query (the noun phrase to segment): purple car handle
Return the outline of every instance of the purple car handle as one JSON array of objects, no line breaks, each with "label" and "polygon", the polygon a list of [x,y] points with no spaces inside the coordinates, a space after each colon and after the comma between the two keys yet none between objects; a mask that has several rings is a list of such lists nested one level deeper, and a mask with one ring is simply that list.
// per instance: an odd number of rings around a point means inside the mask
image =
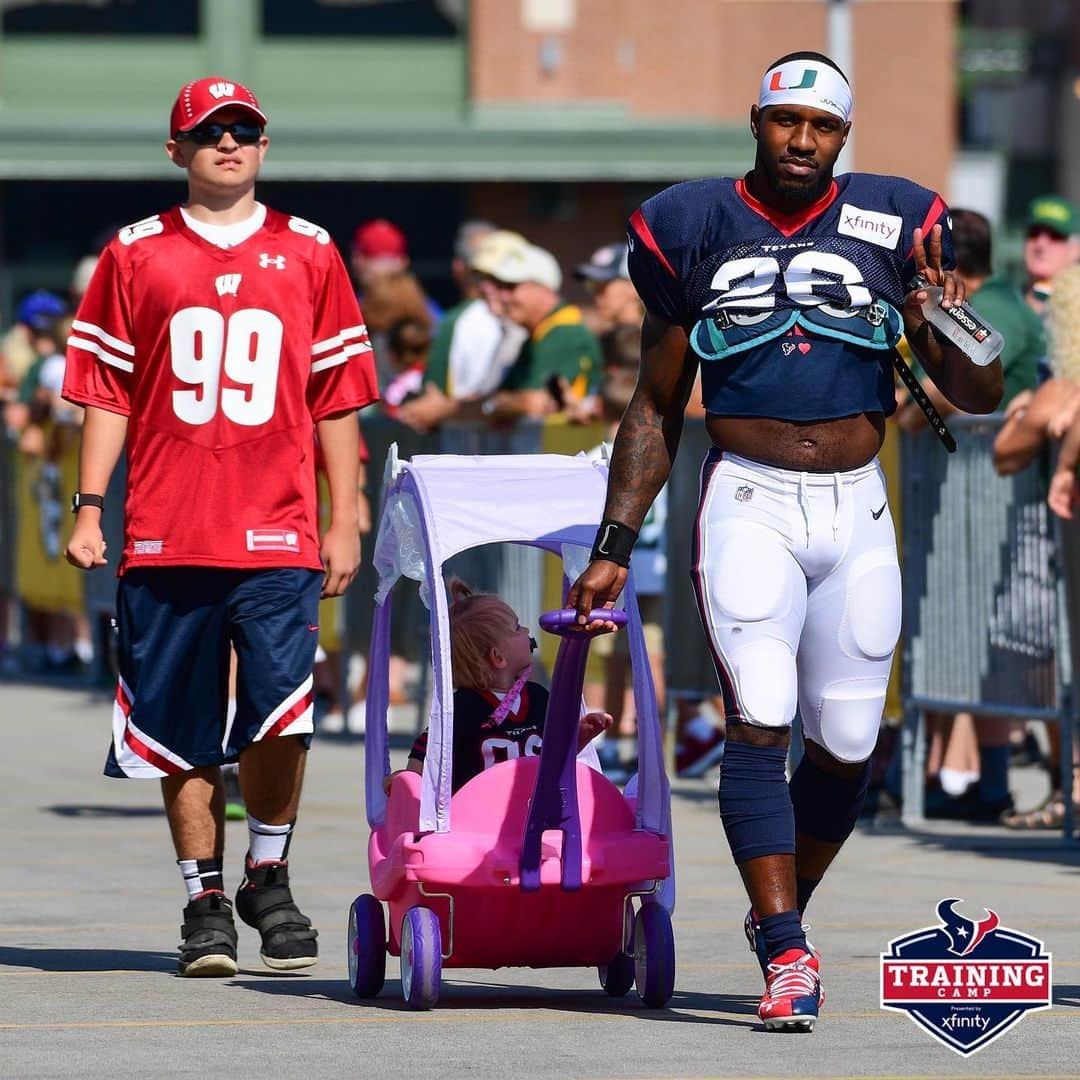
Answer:
[{"label": "purple car handle", "polygon": [[[583,625],[578,622],[578,613],[575,608],[555,610],[543,613],[538,620],[543,630],[561,636],[573,633],[587,633],[590,637],[600,633],[610,632],[605,629],[586,631]],[[625,627],[627,620],[626,612],[618,609],[596,608],[589,613],[587,622],[600,621],[614,622],[617,628]]]},{"label": "purple car handle", "polygon": [[[561,886],[565,891],[575,891],[582,886],[582,844],[576,768],[581,699],[590,640],[603,630],[586,631],[578,622],[576,609],[561,609],[542,614],[539,621],[542,629],[562,637],[554,667],[535,788],[524,830],[519,867],[521,888],[526,891],[539,890],[543,832],[558,829],[563,832]],[[590,621],[611,621],[622,627],[628,621],[625,611],[598,607],[590,613]]]}]

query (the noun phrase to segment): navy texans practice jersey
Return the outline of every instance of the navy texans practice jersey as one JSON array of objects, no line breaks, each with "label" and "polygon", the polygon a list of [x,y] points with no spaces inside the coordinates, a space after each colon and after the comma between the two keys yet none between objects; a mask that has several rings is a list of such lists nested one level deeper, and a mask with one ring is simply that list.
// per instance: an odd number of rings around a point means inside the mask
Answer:
[{"label": "navy texans practice jersey", "polygon": [[941,223],[944,266],[953,267],[949,214],[942,197],[906,179],[855,173],[837,177],[821,200],[797,214],[784,215],[754,199],[741,179],[704,179],[671,186],[645,202],[631,217],[628,232],[630,277],[647,308],[665,321],[683,326],[701,363],[704,406],[710,414],[804,421],[894,410],[892,355],[903,329],[900,310],[915,268],[912,256],[912,231],[921,227],[928,245],[930,228]]},{"label": "navy texans practice jersey", "polygon": [[[535,756],[540,754],[549,695],[543,685],[530,681],[523,686],[516,711],[510,711],[498,725],[493,722],[492,715],[500,705],[500,699],[490,691],[465,688],[455,690],[453,697],[454,714],[452,791],[456,791],[475,776],[501,762],[525,756]],[[426,728],[415,741],[409,755],[411,759],[422,762],[426,756],[428,734]]]}]

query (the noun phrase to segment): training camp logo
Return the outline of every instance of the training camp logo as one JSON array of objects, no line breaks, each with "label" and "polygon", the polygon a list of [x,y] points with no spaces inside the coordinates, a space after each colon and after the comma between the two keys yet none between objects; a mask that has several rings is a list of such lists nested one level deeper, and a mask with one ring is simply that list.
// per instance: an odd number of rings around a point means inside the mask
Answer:
[{"label": "training camp logo", "polygon": [[1006,1032],[1028,1013],[1051,1008],[1051,958],[1041,941],[1000,924],[997,914],[987,909],[985,918],[976,922],[956,912],[955,907],[965,901],[953,898],[941,900],[936,909],[941,925],[927,927],[889,941],[889,951],[881,954],[881,1008],[901,1011],[956,1053],[966,1056],[979,1051]]}]

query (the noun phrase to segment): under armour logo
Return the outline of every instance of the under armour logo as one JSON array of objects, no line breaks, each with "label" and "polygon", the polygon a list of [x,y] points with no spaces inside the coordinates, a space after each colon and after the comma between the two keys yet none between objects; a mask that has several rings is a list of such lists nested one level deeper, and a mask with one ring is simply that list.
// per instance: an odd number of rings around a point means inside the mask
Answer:
[{"label": "under armour logo", "polygon": [[217,99],[234,96],[235,92],[235,84],[228,82],[218,82],[210,85],[208,88],[209,93]]},{"label": "under armour logo", "polygon": [[217,292],[220,297],[227,295],[237,296],[242,275],[238,274],[226,274],[217,277],[215,280],[215,285]]},{"label": "under armour logo", "polygon": [[281,255],[272,256],[266,253],[260,253],[259,260],[259,264],[261,268],[268,268],[273,266],[280,270],[284,270],[286,266],[286,260],[285,256]]}]

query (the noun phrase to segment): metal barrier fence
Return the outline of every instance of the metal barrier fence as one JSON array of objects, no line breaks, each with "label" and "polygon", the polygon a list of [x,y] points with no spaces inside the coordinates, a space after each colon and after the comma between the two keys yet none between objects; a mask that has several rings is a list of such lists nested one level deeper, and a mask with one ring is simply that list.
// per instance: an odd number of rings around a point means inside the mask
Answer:
[{"label": "metal barrier fence", "polygon": [[[543,424],[526,422],[508,431],[496,431],[476,424],[447,424],[437,433],[422,436],[405,425],[378,414],[363,420],[363,432],[370,456],[366,489],[376,526],[382,497],[383,468],[390,446],[397,443],[399,457],[405,459],[421,454],[528,454],[542,452]],[[447,569],[477,588],[498,592],[529,625],[534,625],[540,614],[543,553],[512,544],[469,552],[451,561]],[[372,558],[376,528],[363,540],[361,568],[356,582],[347,595],[343,640],[345,651],[367,653],[371,632],[376,577]],[[405,581],[394,590],[393,634],[392,653],[414,661],[427,657],[428,617],[413,583]]]},{"label": "metal barrier fence", "polygon": [[667,648],[665,665],[668,695],[671,699],[682,697],[690,699],[711,697],[719,693],[719,686],[712,658],[708,648],[691,580],[692,538],[699,500],[701,465],[712,443],[706,431],[704,420],[686,421],[679,450],[668,483],[668,503],[666,533],[667,576],[664,603],[664,637],[666,642],[678,643],[678,648]]},{"label": "metal barrier fence", "polygon": [[[928,435],[901,439],[904,606],[903,681],[904,730],[902,739],[904,822],[919,823],[923,804],[924,711],[959,712],[1042,720],[1061,725],[1063,791],[1071,792],[1073,725],[1072,673],[1080,663],[1080,635],[1069,638],[1067,613],[1080,611],[1080,523],[1054,523],[1045,504],[1045,464],[1004,479],[993,472],[991,447],[1001,419],[957,417],[950,421],[960,435],[958,453],[947,456]],[[690,581],[691,532],[697,508],[700,464],[710,443],[702,421],[688,422],[668,487],[667,586],[664,609],[665,638],[679,647],[666,649],[669,696],[708,697],[718,689]],[[379,414],[362,419],[370,454],[367,491],[377,518],[386,452],[395,441],[403,458],[425,453],[536,453],[551,448],[551,433],[540,424],[524,424],[503,433],[478,425],[447,425],[438,434],[423,436]],[[531,626],[543,607],[545,570],[542,553],[512,544],[460,556],[449,568],[478,587],[499,592]],[[343,654],[368,653],[375,581],[372,563],[373,534],[365,538],[359,580],[345,597],[340,622]],[[394,591],[394,653],[427,667],[428,619],[413,583],[405,582]],[[18,529],[14,449],[7,440],[0,447],[0,592],[17,593],[12,554]],[[107,572],[84,577],[86,609],[93,615],[112,613],[116,579]],[[104,524],[111,553],[121,550],[123,467],[110,485]],[[564,428],[556,450],[572,453],[593,436]],[[1073,833],[1072,800],[1066,795],[1065,835]]]},{"label": "metal barrier fence", "polygon": [[[903,821],[909,826],[922,821],[925,753],[924,713],[930,711],[1044,720],[1061,726],[1063,790],[1071,792],[1072,734],[1071,667],[1064,587],[1046,494],[1045,462],[1008,477],[999,477],[993,469],[992,448],[1002,417],[953,417],[949,422],[957,431],[958,452],[948,456],[928,434],[904,437],[901,450],[904,607],[904,646]],[[1066,795],[1065,836],[1073,835],[1071,799]]]}]

